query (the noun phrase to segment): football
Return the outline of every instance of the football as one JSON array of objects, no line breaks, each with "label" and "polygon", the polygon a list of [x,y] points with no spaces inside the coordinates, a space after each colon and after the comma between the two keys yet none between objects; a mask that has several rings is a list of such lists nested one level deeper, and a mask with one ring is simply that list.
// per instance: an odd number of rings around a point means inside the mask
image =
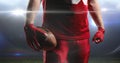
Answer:
[{"label": "football", "polygon": [[40,45],[40,49],[43,50],[50,50],[56,47],[57,45],[56,39],[54,35],[51,31],[46,28],[40,27],[38,25],[37,29],[38,28],[44,31],[46,33],[44,34],[39,33],[41,32],[36,31],[36,38],[38,42]]}]

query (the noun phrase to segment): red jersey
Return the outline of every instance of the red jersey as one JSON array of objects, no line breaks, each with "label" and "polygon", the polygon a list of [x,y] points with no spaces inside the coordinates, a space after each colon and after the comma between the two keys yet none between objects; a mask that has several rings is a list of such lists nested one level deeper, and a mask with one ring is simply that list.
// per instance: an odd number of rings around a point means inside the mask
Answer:
[{"label": "red jersey", "polygon": [[72,1],[70,0],[44,0],[43,8],[44,10],[44,16],[43,27],[45,27],[49,29],[53,32],[57,39],[82,39],[89,38],[89,31],[88,20],[87,16],[88,6],[84,4],[83,0],[82,0],[78,3],[76,4],[72,4]]}]

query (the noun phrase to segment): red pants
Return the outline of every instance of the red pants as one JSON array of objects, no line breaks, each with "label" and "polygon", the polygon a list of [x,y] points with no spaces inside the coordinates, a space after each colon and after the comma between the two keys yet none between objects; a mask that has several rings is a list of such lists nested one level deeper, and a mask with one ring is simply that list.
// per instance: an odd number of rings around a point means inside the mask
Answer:
[{"label": "red pants", "polygon": [[90,50],[89,39],[83,39],[81,40],[58,40],[58,44],[57,47],[53,50],[49,51],[45,51],[43,52],[44,56],[43,54],[44,63],[88,63],[88,61]]}]

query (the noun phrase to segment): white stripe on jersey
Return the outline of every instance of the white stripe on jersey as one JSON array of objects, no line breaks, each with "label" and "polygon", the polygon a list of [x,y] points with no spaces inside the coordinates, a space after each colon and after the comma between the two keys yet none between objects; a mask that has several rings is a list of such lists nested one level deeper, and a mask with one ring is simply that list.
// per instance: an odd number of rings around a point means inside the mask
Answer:
[{"label": "white stripe on jersey", "polygon": [[[72,0],[72,4],[77,4],[82,0]],[[87,5],[87,1],[89,0],[83,0],[83,2],[86,6]]]},{"label": "white stripe on jersey", "polygon": [[72,4],[77,4],[82,0],[72,0]]},{"label": "white stripe on jersey", "polygon": [[88,0],[83,0],[84,4],[87,5]]}]

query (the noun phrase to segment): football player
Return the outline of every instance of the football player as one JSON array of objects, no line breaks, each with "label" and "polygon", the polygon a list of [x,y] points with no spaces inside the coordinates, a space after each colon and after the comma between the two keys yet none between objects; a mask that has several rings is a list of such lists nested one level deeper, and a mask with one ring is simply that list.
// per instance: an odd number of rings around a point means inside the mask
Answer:
[{"label": "football player", "polygon": [[[89,27],[88,19],[87,15],[89,10],[90,14],[92,17],[97,26],[98,29],[93,38],[93,41],[97,44],[102,42],[104,38],[104,33],[105,31],[103,21],[100,10],[97,0],[29,0],[29,3],[27,9],[29,11],[26,16],[26,22],[25,27],[27,27],[34,31],[34,30],[38,30],[36,26],[34,26],[34,22],[36,14],[38,11],[41,3],[42,1],[43,9],[43,22],[42,27],[44,27],[50,30],[55,36],[57,41],[57,45],[54,49],[47,51],[43,51],[43,55],[44,63],[88,63],[89,56],[90,52],[90,47],[89,40],[90,36]],[[34,46],[33,46],[29,43],[28,43],[32,48],[36,50]],[[44,34],[40,29],[39,32],[43,33]],[[38,46],[40,46],[36,44],[38,43],[34,43]],[[27,35],[26,37],[28,37]]]}]

